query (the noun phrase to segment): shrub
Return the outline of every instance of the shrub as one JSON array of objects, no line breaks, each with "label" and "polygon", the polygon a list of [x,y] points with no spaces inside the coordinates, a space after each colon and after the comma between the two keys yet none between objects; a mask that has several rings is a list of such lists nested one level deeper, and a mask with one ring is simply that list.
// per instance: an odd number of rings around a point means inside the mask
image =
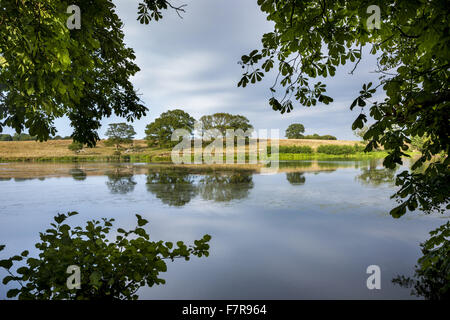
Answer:
[{"label": "shrub", "polygon": [[[194,245],[189,246],[180,241],[175,243],[159,241],[150,241],[150,236],[143,227],[149,222],[137,214],[137,228],[127,231],[118,227],[116,237],[110,237],[114,219],[105,219],[88,221],[85,227],[72,227],[64,223],[67,218],[78,213],[71,212],[66,215],[59,215],[54,218],[55,222],[51,224],[52,228],[40,233],[40,241],[35,246],[40,252],[38,258],[28,257],[29,252],[24,250],[21,254],[5,260],[0,260],[0,266],[6,269],[9,274],[3,280],[3,284],[7,285],[11,281],[19,283],[21,287],[10,289],[7,293],[8,298],[53,300],[99,300],[138,299],[136,292],[142,286],[150,286],[164,284],[165,280],[161,278],[159,274],[167,271],[166,260],[174,261],[177,257],[189,260],[191,256],[203,257],[209,255],[209,243],[211,236],[205,234],[202,239],[194,241]],[[73,274],[73,267],[79,268],[80,276],[80,284],[78,289],[70,288],[66,283],[74,279],[67,273],[70,266]],[[12,268],[17,260],[22,265],[13,272]],[[0,245],[0,251],[4,250],[5,245]]]},{"label": "shrub", "polygon": [[83,144],[79,142],[73,141],[68,147],[68,149],[74,152],[78,152],[83,149]]},{"label": "shrub", "polygon": [[353,154],[357,152],[362,152],[364,149],[364,147],[356,144],[354,146],[346,145],[322,145],[317,148],[317,152],[320,153],[332,155],[342,155]]},{"label": "shrub", "polygon": [[280,146],[279,148],[279,152],[282,153],[300,153],[309,154],[313,153],[313,149],[311,147],[307,146]]},{"label": "shrub", "polygon": [[338,139],[334,136],[330,135],[325,135],[321,136],[317,134],[312,134],[314,135],[306,135],[300,138],[301,139],[307,139],[324,140],[336,140]]},{"label": "shrub", "polygon": [[13,141],[13,139],[11,135],[7,134],[0,134],[0,141]]}]

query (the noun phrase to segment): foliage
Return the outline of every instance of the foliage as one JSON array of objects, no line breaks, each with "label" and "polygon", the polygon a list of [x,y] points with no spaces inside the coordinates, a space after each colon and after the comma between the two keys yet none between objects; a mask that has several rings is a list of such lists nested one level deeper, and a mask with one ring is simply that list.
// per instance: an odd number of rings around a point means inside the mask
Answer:
[{"label": "foliage", "polygon": [[425,150],[424,149],[425,144],[429,139],[425,135],[421,137],[419,136],[415,136],[411,137],[411,143],[410,143],[413,150],[421,152]]},{"label": "foliage", "polygon": [[[349,61],[355,63],[351,71],[353,74],[363,56],[363,48],[370,47],[370,54],[377,56],[378,84],[363,84],[362,89],[349,108],[360,107],[360,112],[352,126],[353,130],[362,129],[370,116],[375,121],[364,136],[368,142],[366,150],[371,151],[380,145],[389,152],[384,161],[384,166],[391,169],[402,162],[402,158],[407,156],[411,136],[427,136],[431,139],[424,144],[421,157],[416,161],[414,169],[428,162],[428,166],[424,173],[415,175],[405,171],[396,179],[400,190],[393,196],[400,204],[390,212],[395,218],[405,214],[407,208],[411,210],[419,209],[425,212],[444,211],[443,207],[449,203],[450,195],[448,188],[449,170],[449,102],[450,92],[448,84],[449,66],[448,3],[442,0],[416,1],[374,0],[339,1],[331,0],[316,1],[276,0],[257,0],[268,21],[274,22],[274,31],[262,35],[262,50],[253,50],[250,54],[242,56],[240,63],[246,71],[237,86],[243,86],[262,80],[265,74],[274,68],[278,69],[278,77],[271,88],[272,96],[269,102],[273,109],[284,113],[293,110],[293,99],[307,107],[316,105],[318,101],[328,105],[333,99],[325,95],[326,86],[320,82],[313,82],[318,77],[333,77],[338,67]],[[380,28],[368,28],[367,22],[373,13],[366,13],[369,5],[377,5],[380,9],[382,19]],[[386,96],[385,100],[372,99],[379,87],[383,91],[376,96]],[[443,152],[444,157],[433,157]],[[275,97],[279,91],[282,97]]]},{"label": "foliage", "polygon": [[133,139],[136,134],[134,130],[133,126],[126,123],[113,123],[108,125],[110,126],[106,132],[108,139],[106,143],[115,146],[118,151],[122,144],[128,144],[133,142]]},{"label": "foliage", "polygon": [[316,152],[321,153],[333,155],[338,155],[351,154],[363,151],[364,150],[364,146],[360,146],[356,144],[354,146],[344,145],[322,145],[318,146]]},{"label": "foliage", "polygon": [[253,129],[253,127],[245,116],[239,115],[234,115],[227,113],[214,113],[216,114],[202,116],[200,119],[202,126],[203,131],[208,130],[214,129],[218,129],[221,133],[224,138],[226,135],[226,130],[229,129],[236,130],[240,129],[246,132],[250,129]]},{"label": "foliage", "polygon": [[414,288],[410,294],[430,300],[450,300],[450,222],[447,223],[430,232],[431,237],[420,245],[423,256],[418,261],[415,272],[415,280],[404,276],[398,276],[391,281],[403,287]]},{"label": "foliage", "polygon": [[303,137],[303,133],[305,132],[305,129],[303,125],[299,123],[295,123],[290,125],[289,125],[285,132],[285,134],[286,138],[291,139],[299,139]]},{"label": "foliage", "polygon": [[[159,277],[159,273],[168,271],[164,260],[182,258],[189,260],[191,255],[200,257],[209,255],[209,247],[208,243],[211,237],[206,234],[202,239],[194,241],[194,246],[187,246],[181,241],[176,242],[176,249],[172,242],[151,241],[148,234],[143,227],[149,222],[137,214],[137,228],[127,231],[119,228],[115,240],[108,240],[114,219],[102,219],[102,222],[94,220],[88,222],[85,228],[78,227],[72,228],[63,222],[77,212],[71,212],[66,215],[62,214],[56,216],[51,228],[40,234],[41,242],[36,244],[36,248],[40,250],[39,258],[28,258],[28,250],[5,260],[0,260],[0,266],[6,269],[11,274],[2,280],[5,285],[14,280],[20,284],[20,288],[10,289],[6,295],[10,298],[18,296],[19,299],[74,299],[78,300],[93,299],[138,299],[136,292],[142,286],[150,286],[164,284],[165,280]],[[81,289],[68,289],[66,282],[68,275],[67,268],[72,265],[80,266],[81,276]],[[16,261],[26,260],[26,265],[18,267],[15,276],[11,269]]]},{"label": "foliage", "polygon": [[365,125],[361,128],[359,128],[355,130],[354,131],[355,136],[360,138],[364,140],[365,141],[366,141],[364,137],[368,130],[369,130],[369,126]]},{"label": "foliage", "polygon": [[[279,146],[279,152],[282,153],[294,153],[310,154],[314,152],[314,150],[309,146]],[[268,147],[268,151],[270,154],[270,147]]]},{"label": "foliage", "polygon": [[36,139],[36,137],[28,134],[23,133],[17,134],[17,133],[12,136],[12,141],[35,141]]},{"label": "foliage", "polygon": [[79,142],[75,141],[73,141],[68,147],[68,149],[76,153],[83,149],[83,144]]},{"label": "foliage", "polygon": [[305,135],[299,139],[305,139],[322,140],[336,140],[338,139],[334,136],[330,135],[325,135],[321,136],[315,133],[316,134],[310,135]]},{"label": "foliage", "polygon": [[11,135],[7,134],[0,134],[0,141],[13,141],[13,139]]},{"label": "foliage", "polygon": [[177,129],[184,129],[192,134],[194,127],[195,119],[186,112],[180,109],[170,110],[161,114],[159,118],[156,119],[146,127],[146,139],[150,147],[156,143],[161,147],[168,147],[176,145],[178,142],[171,141],[172,133]]},{"label": "foliage", "polygon": [[[19,133],[27,128],[30,134],[41,141],[46,140],[57,132],[53,122],[57,118],[68,116],[75,131],[72,136],[74,140],[93,146],[99,138],[96,131],[100,126],[100,119],[113,113],[130,121],[144,115],[147,109],[142,104],[129,78],[140,70],[134,62],[135,56],[132,49],[126,47],[124,41],[123,24],[115,12],[115,6],[111,0],[78,0],[74,1],[34,0],[23,1],[3,0],[0,12],[0,133],[5,125],[11,127]],[[66,23],[70,15],[66,13],[68,6],[74,4],[83,9],[81,29],[68,30]]]},{"label": "foliage", "polygon": [[144,2],[139,3],[138,10],[138,19],[141,24],[149,24],[149,22],[153,20],[157,21],[163,18],[162,11],[170,8],[175,10],[175,11],[181,18],[181,13],[185,12],[184,8],[186,5],[184,4],[179,6],[175,6],[170,2],[166,0],[141,0]]}]

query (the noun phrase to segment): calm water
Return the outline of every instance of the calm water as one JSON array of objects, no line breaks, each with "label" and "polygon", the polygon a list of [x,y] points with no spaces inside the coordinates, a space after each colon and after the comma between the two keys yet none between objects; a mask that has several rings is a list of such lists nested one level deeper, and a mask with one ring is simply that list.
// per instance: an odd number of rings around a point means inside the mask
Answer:
[{"label": "calm water", "polygon": [[[9,257],[26,249],[33,255],[39,232],[47,228],[54,215],[76,210],[81,214],[72,218],[72,225],[103,217],[116,218],[115,227],[131,228],[135,226],[135,214],[139,213],[151,222],[148,226],[152,239],[170,241],[182,240],[189,243],[207,233],[212,235],[210,257],[183,261],[168,262],[168,272],[163,275],[168,284],[140,290],[140,297],[147,299],[282,299],[411,298],[410,291],[391,284],[391,279],[399,274],[412,275],[415,263],[420,256],[419,243],[427,239],[429,231],[444,223],[448,216],[426,216],[418,212],[410,213],[400,219],[394,219],[387,214],[395,203],[389,197],[395,189],[393,182],[394,172],[383,169],[377,162],[304,162],[282,164],[278,174],[264,175],[252,172],[212,172],[169,170],[154,165],[132,164],[0,164],[0,244],[8,245],[0,257]],[[366,267],[373,264],[381,266],[381,290],[368,290],[366,286]],[[0,283],[0,300],[5,298],[7,288]],[[0,269],[0,279],[6,275]]]}]

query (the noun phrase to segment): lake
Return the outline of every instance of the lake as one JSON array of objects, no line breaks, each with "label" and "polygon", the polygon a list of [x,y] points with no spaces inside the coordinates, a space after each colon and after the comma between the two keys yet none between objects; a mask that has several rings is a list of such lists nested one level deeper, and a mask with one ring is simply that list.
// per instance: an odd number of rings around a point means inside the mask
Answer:
[{"label": "lake", "polygon": [[[168,272],[161,274],[167,284],[150,288],[142,288],[139,293],[141,299],[411,299],[410,290],[393,285],[390,280],[398,275],[411,276],[420,253],[419,244],[428,238],[428,233],[448,220],[448,215],[425,215],[416,211],[397,219],[390,217],[389,210],[396,204],[390,197],[396,188],[393,183],[394,171],[384,169],[379,161],[366,161],[301,161],[293,163],[281,163],[279,173],[267,175],[249,170],[221,170],[205,172],[199,169],[173,169],[152,164],[56,164],[6,163],[0,164],[0,244],[7,244],[6,249],[0,253],[1,259],[30,249],[30,256],[37,255],[34,245],[39,239],[39,232],[46,230],[56,214],[75,210],[81,213],[68,221],[70,225],[83,224],[89,219],[114,218],[116,228],[133,228],[136,224],[135,214],[140,214],[149,221],[148,229],[152,240],[176,241],[181,240],[190,243],[207,233],[212,235],[210,257],[168,262]],[[366,270],[369,265],[378,265],[381,269],[381,290],[369,290],[366,285],[367,276]],[[5,299],[7,287],[0,283],[0,299]],[[0,279],[7,274],[1,269]]]}]

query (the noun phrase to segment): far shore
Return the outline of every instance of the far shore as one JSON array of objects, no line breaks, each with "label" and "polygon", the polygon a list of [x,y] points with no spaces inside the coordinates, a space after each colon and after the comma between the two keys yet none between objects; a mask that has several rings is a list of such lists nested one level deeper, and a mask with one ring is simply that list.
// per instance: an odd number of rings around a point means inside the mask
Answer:
[{"label": "far shore", "polygon": [[[148,146],[146,140],[134,140],[133,145],[124,145],[122,149],[120,157],[115,154],[115,147],[105,146],[104,140],[98,141],[96,148],[84,148],[81,152],[75,153],[67,148],[73,142],[70,140],[52,140],[47,142],[25,141],[4,141],[0,142],[0,161],[3,162],[134,162],[157,163],[171,163],[171,149],[167,149]],[[377,151],[368,153],[360,152],[356,152],[352,154],[338,155],[334,155],[318,153],[279,153],[279,161],[313,160],[330,159],[354,160],[363,159],[383,158],[388,154],[383,151]],[[279,139],[279,146],[308,146],[315,150],[321,145],[329,145],[346,146],[362,145],[361,141],[345,140],[321,140],[299,139]]]}]

